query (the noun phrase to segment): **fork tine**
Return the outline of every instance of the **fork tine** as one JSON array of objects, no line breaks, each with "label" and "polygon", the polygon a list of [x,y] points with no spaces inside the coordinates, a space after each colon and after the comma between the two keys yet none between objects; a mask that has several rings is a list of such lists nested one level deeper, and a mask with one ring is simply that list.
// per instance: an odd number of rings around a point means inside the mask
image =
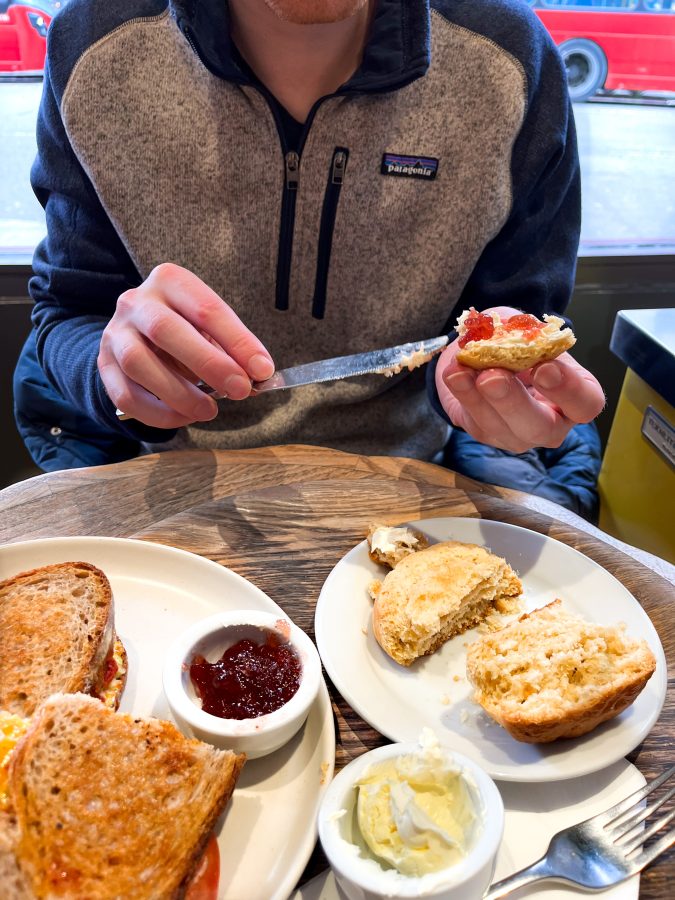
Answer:
[{"label": "fork tine", "polygon": [[655,802],[651,804],[647,804],[635,815],[628,819],[624,819],[619,822],[620,817],[616,821],[618,824],[611,823],[605,827],[622,832],[616,836],[615,841],[616,842],[629,838],[638,825],[651,815],[675,795],[675,786],[664,795]]},{"label": "fork tine", "polygon": [[675,809],[669,811],[656,822],[652,824],[646,829],[644,829],[632,838],[628,839],[628,835],[624,835],[626,842],[617,842],[617,846],[627,854],[631,853],[638,847],[644,844],[648,839],[671,821],[675,816]]},{"label": "fork tine", "polygon": [[669,769],[637,791],[596,817],[598,820],[605,819],[605,826],[614,825],[619,817],[631,809],[645,797],[671,777],[675,772],[675,764]]},{"label": "fork tine", "polygon": [[630,860],[631,867],[632,867],[630,875],[639,872],[648,865],[662,853],[675,843],[675,828],[673,828],[657,842],[638,856]]}]

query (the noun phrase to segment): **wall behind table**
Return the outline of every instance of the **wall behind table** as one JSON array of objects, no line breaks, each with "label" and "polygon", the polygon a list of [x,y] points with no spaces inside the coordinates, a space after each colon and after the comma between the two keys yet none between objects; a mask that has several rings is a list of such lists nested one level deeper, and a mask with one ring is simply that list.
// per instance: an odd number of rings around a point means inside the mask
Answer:
[{"label": "wall behind table", "polygon": [[[579,261],[575,291],[568,312],[573,320],[578,340],[575,350],[575,357],[597,376],[607,393],[607,407],[597,421],[604,444],[607,438],[625,374],[625,366],[609,351],[609,342],[616,314],[620,309],[661,308],[675,306],[675,257],[669,256],[583,258]],[[26,477],[38,474],[16,430],[12,412],[12,375],[17,356],[29,330],[31,305],[27,293],[29,270],[25,267],[5,267],[0,269],[0,433],[2,437],[0,488]]]},{"label": "wall behind table", "polygon": [[9,273],[3,273],[0,297],[0,457],[0,489],[17,481],[40,473],[27,451],[16,429],[13,413],[12,376],[19,353],[31,326],[30,317],[32,305],[27,296],[25,273],[11,279]]},{"label": "wall behind table", "polygon": [[626,370],[625,365],[608,349],[616,314],[623,309],[675,308],[675,256],[654,256],[618,257],[581,258],[578,265],[575,289],[567,314],[572,318],[578,340],[573,352],[577,360],[594,374],[604,387],[607,398],[606,408],[597,420],[603,444],[607,441]]}]

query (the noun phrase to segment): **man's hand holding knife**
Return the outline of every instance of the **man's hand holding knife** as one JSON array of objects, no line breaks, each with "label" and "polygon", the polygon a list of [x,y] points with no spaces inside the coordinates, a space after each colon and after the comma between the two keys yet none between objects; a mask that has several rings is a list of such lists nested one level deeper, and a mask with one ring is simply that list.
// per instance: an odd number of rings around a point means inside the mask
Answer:
[{"label": "man's hand holding knife", "polygon": [[[219,411],[214,396],[237,401],[256,393],[254,383],[269,380],[276,370],[270,353],[227,304],[194,274],[174,264],[162,264],[138,287],[120,296],[115,314],[103,333],[97,366],[107,392],[123,419],[133,418],[152,426],[171,429],[214,418]],[[456,362],[456,340],[443,351],[436,370],[436,385],[442,406],[452,422],[481,442],[517,453],[536,447],[557,447],[576,423],[592,421],[604,406],[604,394],[597,380],[568,354],[517,374],[496,368],[477,372]],[[316,378],[303,371],[304,378],[276,385],[281,387],[348,376],[357,372],[339,369]],[[503,316],[517,314],[517,309],[495,308]],[[378,371],[372,366],[358,371]]]}]

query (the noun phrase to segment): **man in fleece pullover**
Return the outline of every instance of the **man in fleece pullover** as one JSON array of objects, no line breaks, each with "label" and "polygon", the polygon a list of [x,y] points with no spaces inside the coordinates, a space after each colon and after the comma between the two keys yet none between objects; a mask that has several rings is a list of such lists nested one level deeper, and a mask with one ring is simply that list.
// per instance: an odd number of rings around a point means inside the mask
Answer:
[{"label": "man in fleece pullover", "polygon": [[[549,36],[522,0],[144,0],[72,0],[51,24],[33,186],[46,211],[48,235],[36,251],[32,284],[34,326],[15,378],[17,419],[28,446],[44,469],[103,462],[148,450],[185,447],[234,448],[280,443],[314,443],[359,452],[437,459],[453,423],[483,442],[511,451],[559,445],[574,424],[594,419],[604,403],[601,387],[569,354],[517,377],[501,369],[478,374],[457,364],[454,343],[443,353],[426,385],[424,368],[389,379],[373,376],[250,397],[251,381],[266,378],[278,367],[430,337],[448,331],[465,308],[561,313],[569,300],[574,274],[580,217],[578,159],[564,70]],[[193,386],[197,377],[228,397],[220,405]],[[134,418],[120,423],[116,406]]]}]

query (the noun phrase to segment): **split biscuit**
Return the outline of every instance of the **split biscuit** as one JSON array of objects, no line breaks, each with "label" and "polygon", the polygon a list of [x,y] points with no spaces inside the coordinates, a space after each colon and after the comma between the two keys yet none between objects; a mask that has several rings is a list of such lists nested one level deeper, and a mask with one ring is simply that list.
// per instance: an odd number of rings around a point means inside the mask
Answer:
[{"label": "split biscuit", "polygon": [[[540,329],[531,334],[519,330],[507,331],[500,317],[496,312],[490,312],[494,325],[494,333],[492,337],[478,340],[471,340],[457,351],[456,358],[458,362],[476,370],[480,370],[497,367],[516,372],[527,370],[542,362],[552,360],[571,348],[577,342],[573,332],[560,317],[544,314]],[[465,319],[470,313],[466,312],[458,319],[457,329],[460,341],[466,335]]]},{"label": "split biscuit", "polygon": [[372,613],[374,634],[382,649],[399,664],[409,666],[418,658],[432,653],[449,639],[478,624],[502,604],[520,595],[522,588],[519,578],[506,561],[479,545],[447,540],[404,557],[382,581],[371,584],[369,590],[375,602]]},{"label": "split biscuit", "polygon": [[620,713],[633,703],[655,670],[656,660],[645,640],[632,640],[626,635],[624,626],[605,626],[589,622],[563,609],[560,599],[524,615],[501,630],[484,636],[469,646],[467,653],[467,676],[474,688],[474,698],[494,720],[504,727],[515,740],[531,743],[544,743],[583,735]]}]

